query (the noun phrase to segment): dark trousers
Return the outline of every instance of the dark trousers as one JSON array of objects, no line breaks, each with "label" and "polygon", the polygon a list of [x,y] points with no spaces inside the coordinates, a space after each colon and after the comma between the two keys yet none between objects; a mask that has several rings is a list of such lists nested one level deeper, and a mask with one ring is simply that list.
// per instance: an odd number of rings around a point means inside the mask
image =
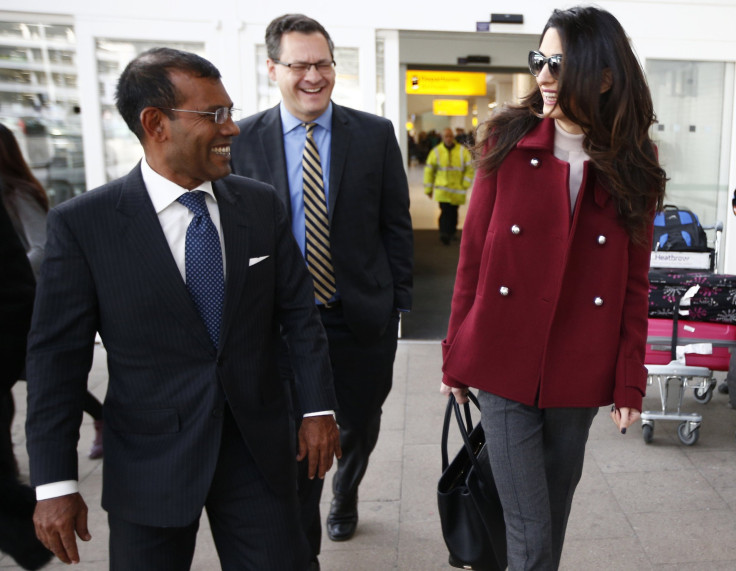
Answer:
[{"label": "dark trousers", "polygon": [[83,408],[84,412],[88,413],[94,420],[103,420],[103,414],[102,405],[98,399],[91,393],[88,390],[84,397],[83,404]]},{"label": "dark trousers", "polygon": [[[258,470],[227,406],[218,463],[205,506],[222,569],[236,571],[289,570],[301,571],[308,569],[307,542],[298,520],[298,507],[296,492],[283,496],[275,495]],[[139,525],[122,520],[109,513],[110,539],[110,569],[114,571],[184,571],[190,569],[199,525],[198,519],[187,526],[178,528],[161,528]]]},{"label": "dark trousers", "polygon": [[443,202],[439,202],[440,209],[441,211],[439,219],[439,230],[441,238],[450,238],[454,237],[457,231],[458,215],[459,206]]},{"label": "dark trousers", "polygon": [[8,476],[14,478],[18,476],[18,467],[13,448],[12,435],[12,426],[15,410],[14,402],[12,393],[9,391],[0,395],[0,475]]},{"label": "dark trousers", "polygon": [[[340,428],[342,458],[338,462],[332,484],[333,492],[350,497],[357,496],[359,486],[367,470],[370,455],[376,444],[379,435],[382,406],[392,387],[393,366],[397,345],[399,314],[392,315],[388,326],[379,338],[371,342],[361,342],[353,334],[345,322],[340,304],[330,309],[321,309],[321,318],[327,334],[338,406],[335,417]],[[320,553],[321,533],[321,521],[319,507],[323,483],[317,478],[311,481],[306,478],[306,470],[300,470],[299,489],[302,521],[308,536],[313,558]]]},{"label": "dark trousers", "polygon": [[507,531],[508,571],[533,570],[556,570],[559,565],[566,528],[574,493],[582,474],[585,449],[590,427],[599,408],[559,408],[539,409],[481,391],[478,396],[482,413],[481,420],[486,437],[490,461],[503,509]]},{"label": "dark trousers", "polygon": [[32,518],[36,503],[34,490],[18,480],[18,467],[13,450],[12,435],[12,424],[15,410],[12,392],[0,393],[0,551],[8,554],[25,569],[39,569],[53,556],[37,539]]}]

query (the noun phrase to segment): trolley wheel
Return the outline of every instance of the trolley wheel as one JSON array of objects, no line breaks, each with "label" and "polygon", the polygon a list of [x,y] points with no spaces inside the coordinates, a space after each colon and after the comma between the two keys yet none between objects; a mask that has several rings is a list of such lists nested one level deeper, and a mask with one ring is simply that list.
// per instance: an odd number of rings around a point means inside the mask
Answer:
[{"label": "trolley wheel", "polygon": [[644,443],[649,444],[652,442],[653,438],[654,427],[653,424],[642,424],[642,436]]},{"label": "trolley wheel", "polygon": [[693,429],[688,433],[688,422],[684,421],[678,425],[678,429],[677,429],[679,440],[680,438],[681,443],[687,446],[692,446],[698,441],[699,437],[699,426]]},{"label": "trolley wheel", "polygon": [[705,390],[699,387],[694,389],[694,397],[696,401],[702,404],[706,404],[711,401],[713,394],[713,386],[711,383]]}]

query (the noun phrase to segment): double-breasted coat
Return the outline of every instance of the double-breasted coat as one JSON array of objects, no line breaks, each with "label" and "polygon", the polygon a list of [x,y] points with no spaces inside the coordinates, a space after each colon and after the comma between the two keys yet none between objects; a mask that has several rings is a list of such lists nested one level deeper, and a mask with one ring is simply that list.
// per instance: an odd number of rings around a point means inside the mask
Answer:
[{"label": "double-breasted coat", "polygon": [[640,410],[646,384],[644,361],[647,328],[649,243],[634,244],[618,219],[615,203],[595,170],[587,161],[578,200],[572,213],[568,186],[569,164],[554,157],[554,121],[546,118],[517,144],[494,173],[478,172],[464,228],[447,338],[443,341],[444,383],[456,387],[471,386],[525,404],[545,407],[593,407],[611,404]]}]

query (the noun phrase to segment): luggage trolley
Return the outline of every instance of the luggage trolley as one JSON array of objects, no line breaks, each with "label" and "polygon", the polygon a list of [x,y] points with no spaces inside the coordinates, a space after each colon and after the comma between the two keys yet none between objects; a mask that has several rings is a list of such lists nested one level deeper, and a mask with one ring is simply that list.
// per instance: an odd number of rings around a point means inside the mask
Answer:
[{"label": "luggage trolley", "polygon": [[[657,384],[660,392],[661,411],[642,411],[642,436],[645,443],[650,443],[653,439],[655,420],[678,421],[677,433],[680,440],[684,445],[692,446],[698,441],[700,428],[703,418],[701,414],[682,412],[683,395],[687,389],[692,389],[696,401],[705,404],[711,400],[716,384],[712,371],[728,371],[730,350],[736,350],[736,324],[681,320],[678,316],[689,317],[691,301],[701,287],[697,283],[676,297],[672,319],[652,318],[650,313],[645,363],[648,373],[648,385]],[[722,222],[709,227],[715,231],[715,247],[708,268],[698,268],[694,270],[716,268],[722,227]],[[692,281],[707,281],[706,274],[696,274]],[[718,274],[707,274],[714,278],[718,278]]]}]

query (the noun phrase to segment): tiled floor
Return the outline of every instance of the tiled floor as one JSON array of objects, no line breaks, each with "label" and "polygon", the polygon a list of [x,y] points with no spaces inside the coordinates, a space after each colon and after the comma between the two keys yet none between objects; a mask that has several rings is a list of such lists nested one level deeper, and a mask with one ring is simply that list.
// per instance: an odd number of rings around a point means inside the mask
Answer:
[{"label": "tiled floor", "polygon": [[[573,506],[561,568],[567,570],[736,570],[736,412],[726,407],[726,397],[717,393],[708,405],[697,404],[689,393],[683,408],[704,414],[699,443],[687,448],[678,442],[675,423],[657,422],[653,444],[644,445],[637,425],[625,437],[616,432],[604,409],[596,418],[588,446],[585,471]],[[350,542],[332,543],[325,537],[321,559],[323,571],[418,571],[448,569],[446,552],[441,538],[434,490],[440,470],[439,439],[445,400],[439,395],[440,344],[401,341],[396,359],[394,388],[386,404],[381,436],[360,494],[360,524],[356,536]],[[80,444],[81,490],[91,510],[90,524],[93,540],[82,548],[81,570],[98,570],[107,568],[106,519],[99,505],[102,462],[85,458],[92,435],[91,421],[85,417]],[[194,570],[207,571],[218,568],[217,558],[204,520],[195,557]],[[28,473],[22,428],[25,410],[23,384],[14,389],[19,410],[15,427],[18,457],[23,471]],[[98,346],[90,387],[101,397],[105,387],[104,350]],[[655,387],[645,402],[645,408],[656,409],[660,404]],[[9,557],[0,558],[0,569],[19,569]],[[57,562],[47,568],[67,568]]]}]

